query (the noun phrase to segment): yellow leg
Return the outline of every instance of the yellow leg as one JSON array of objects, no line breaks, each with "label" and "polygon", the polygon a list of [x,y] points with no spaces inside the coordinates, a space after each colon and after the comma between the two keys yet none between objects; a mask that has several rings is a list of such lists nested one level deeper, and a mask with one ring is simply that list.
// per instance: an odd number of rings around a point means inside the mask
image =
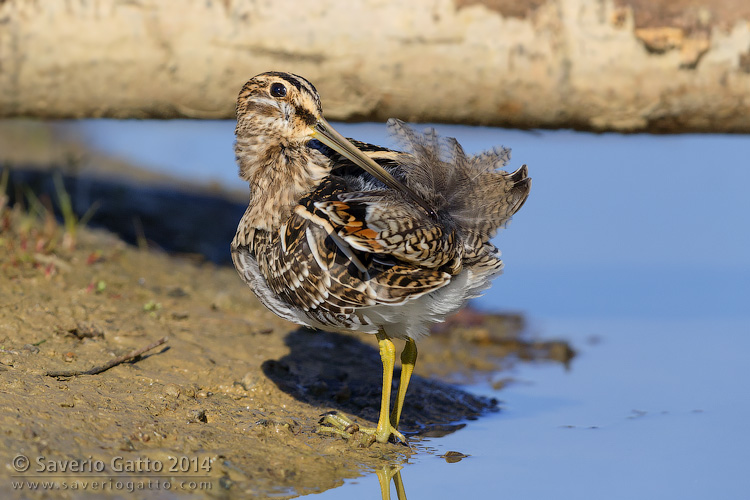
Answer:
[{"label": "yellow leg", "polygon": [[401,370],[400,383],[398,389],[396,404],[391,412],[390,419],[391,426],[396,430],[399,424],[406,393],[415,365],[418,353],[415,341],[411,338],[407,338],[405,347],[401,355]]},{"label": "yellow leg", "polygon": [[378,442],[383,443],[387,442],[391,434],[391,426],[389,417],[390,401],[390,397],[392,385],[393,370],[395,363],[395,346],[385,333],[379,332],[377,335],[378,345],[383,367],[382,388],[382,392],[380,413],[375,435]]},{"label": "yellow leg", "polygon": [[[370,441],[362,444],[368,445],[372,443],[372,437],[380,443],[387,443],[391,435],[406,444],[406,439],[391,422],[390,409],[390,397],[392,385],[393,370],[395,363],[395,346],[385,333],[381,331],[377,335],[378,344],[383,367],[381,407],[379,414],[378,424],[375,428],[369,427],[360,427],[344,415],[330,413],[325,415],[320,422],[323,425],[319,428],[319,432],[337,434],[347,438],[359,431],[370,437]],[[412,371],[407,368],[408,375],[404,375],[402,367],[402,376],[398,394],[398,409],[395,414],[400,415],[401,408],[406,387]],[[410,363],[412,370],[416,353],[416,348],[411,340],[413,354],[402,355],[402,364],[407,359],[406,365]]]}]

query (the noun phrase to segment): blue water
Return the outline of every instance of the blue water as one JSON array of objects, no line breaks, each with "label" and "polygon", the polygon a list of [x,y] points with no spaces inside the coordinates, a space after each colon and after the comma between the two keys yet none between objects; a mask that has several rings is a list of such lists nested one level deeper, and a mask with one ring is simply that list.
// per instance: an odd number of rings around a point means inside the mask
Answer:
[{"label": "blue water", "polygon": [[[544,333],[566,337],[579,347],[580,353],[567,373],[558,365],[545,364],[522,367],[515,375],[523,381],[495,394],[504,401],[501,412],[471,423],[464,430],[427,443],[436,449],[435,455],[420,452],[401,472],[408,499],[465,498],[560,499],[747,499],[750,492],[750,440],[747,396],[750,392],[750,369],[746,360],[748,322],[620,321],[575,321],[553,321],[543,326]],[[320,495],[324,499],[378,498],[379,488],[375,477],[366,477]],[[436,456],[453,449],[472,456],[451,465]],[[590,347],[586,341],[591,334],[603,337],[600,343]]]},{"label": "blue water", "polygon": [[[503,411],[474,422],[455,434],[429,441],[401,472],[408,498],[630,499],[634,498],[737,499],[750,497],[750,248],[750,136],[699,136],[598,135],[565,131],[532,132],[439,125],[439,133],[457,137],[469,153],[502,144],[513,148],[512,168],[527,162],[533,181],[531,197],[507,230],[500,233],[496,242],[504,252],[506,271],[477,304],[485,309],[523,311],[540,337],[569,339],[579,353],[568,372],[553,364],[520,365],[511,375],[522,381],[498,392],[481,385],[469,389],[503,399]],[[161,170],[242,189],[232,157],[232,122],[132,122],[88,121],[77,124],[95,146]],[[321,498],[380,498],[374,473],[321,494]],[[343,134],[379,144],[391,144],[382,124],[336,125]],[[436,456],[452,449],[472,456],[451,465]]]}]

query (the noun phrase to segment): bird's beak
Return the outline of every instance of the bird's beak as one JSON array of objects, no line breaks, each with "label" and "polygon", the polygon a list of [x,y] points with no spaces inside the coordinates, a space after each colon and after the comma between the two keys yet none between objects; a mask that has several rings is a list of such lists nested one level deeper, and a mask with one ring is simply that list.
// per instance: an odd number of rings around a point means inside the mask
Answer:
[{"label": "bird's beak", "polygon": [[313,131],[312,138],[316,139],[350,160],[356,165],[363,169],[388,186],[403,193],[411,198],[416,203],[420,205],[431,217],[436,217],[434,210],[418,195],[409,187],[395,178],[389,172],[360,150],[335,130],[323,117],[319,117],[316,122],[312,127]]}]

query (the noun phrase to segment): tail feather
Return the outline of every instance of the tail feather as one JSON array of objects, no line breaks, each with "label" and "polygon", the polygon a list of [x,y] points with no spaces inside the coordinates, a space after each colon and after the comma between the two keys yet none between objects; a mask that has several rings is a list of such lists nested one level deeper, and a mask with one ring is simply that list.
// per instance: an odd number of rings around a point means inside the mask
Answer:
[{"label": "tail feather", "polygon": [[420,134],[399,120],[391,119],[388,124],[391,133],[397,137],[406,153],[399,161],[409,184],[429,203],[439,211],[448,215],[457,224],[457,229],[467,237],[476,238],[485,243],[521,208],[528,196],[531,184],[526,164],[512,173],[498,169],[507,165],[510,158],[510,149],[501,146],[469,157],[454,138],[441,138],[432,128]]}]

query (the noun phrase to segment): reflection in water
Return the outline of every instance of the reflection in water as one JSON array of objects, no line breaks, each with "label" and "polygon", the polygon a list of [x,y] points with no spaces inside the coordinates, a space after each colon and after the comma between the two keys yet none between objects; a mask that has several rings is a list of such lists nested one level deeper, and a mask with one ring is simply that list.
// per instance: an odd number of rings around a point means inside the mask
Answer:
[{"label": "reflection in water", "polygon": [[[397,464],[388,464],[375,471],[377,476],[381,492],[381,496],[382,500],[390,500],[390,495],[391,491],[390,484],[392,478],[394,483],[398,500],[406,500],[405,487],[400,472],[404,465]],[[439,456],[449,463],[456,463],[469,456],[463,453],[454,451],[449,451]]]},{"label": "reflection in water", "polygon": [[404,485],[399,471],[403,468],[401,465],[387,465],[376,471],[380,487],[382,500],[390,500],[390,481],[393,479],[396,490],[398,500],[406,500]]}]

